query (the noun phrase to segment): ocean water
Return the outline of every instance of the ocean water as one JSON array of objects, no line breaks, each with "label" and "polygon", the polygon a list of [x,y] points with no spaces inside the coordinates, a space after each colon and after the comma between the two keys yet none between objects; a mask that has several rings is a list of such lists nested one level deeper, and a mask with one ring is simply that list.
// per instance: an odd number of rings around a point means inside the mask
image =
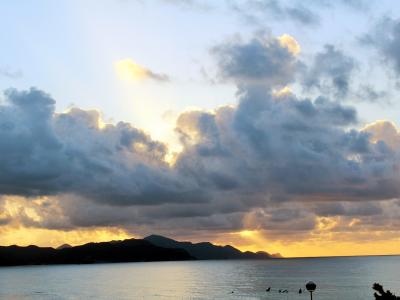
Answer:
[{"label": "ocean water", "polygon": [[[400,294],[400,256],[385,257],[358,257],[291,259],[241,261],[201,261],[133,263],[81,265],[34,266],[12,267],[0,268],[0,299],[126,299],[310,299],[308,292],[298,295],[298,291],[310,279],[318,285],[313,300],[359,300],[373,299],[372,283],[377,282],[383,283],[384,287]],[[288,289],[288,294],[279,294],[278,289]],[[264,291],[271,286],[271,292]]]}]

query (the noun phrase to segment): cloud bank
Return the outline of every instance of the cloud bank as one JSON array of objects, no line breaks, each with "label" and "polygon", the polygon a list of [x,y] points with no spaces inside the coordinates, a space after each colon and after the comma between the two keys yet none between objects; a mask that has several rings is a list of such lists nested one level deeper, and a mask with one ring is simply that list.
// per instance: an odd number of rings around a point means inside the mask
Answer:
[{"label": "cloud bank", "polygon": [[335,99],[319,96],[312,99],[299,97],[292,93],[273,93],[291,83],[307,81],[310,87],[321,85],[322,80],[332,80],[337,95],[348,91],[346,83],[353,67],[346,56],[332,46],[327,46],[316,58],[315,64],[323,67],[317,70],[315,66],[309,67],[305,78],[304,65],[294,51],[279,39],[263,34],[248,40],[236,38],[216,46],[211,50],[218,67],[218,75],[221,80],[232,82],[237,86],[237,105],[220,107],[211,112],[192,110],[180,114],[176,123],[176,129],[182,148],[172,164],[167,162],[168,147],[129,123],[103,124],[98,112],[75,108],[63,113],[55,113],[55,100],[49,95],[35,88],[25,91],[10,89],[5,92],[0,107],[0,202],[2,210],[0,225],[18,221],[25,226],[67,230],[78,228],[100,226],[118,226],[138,233],[161,232],[232,232],[250,228],[265,231],[270,235],[301,236],[322,228],[337,230],[374,228],[399,229],[400,206],[398,199],[400,193],[399,162],[400,133],[392,122],[380,121],[355,130],[359,123],[356,109]]}]

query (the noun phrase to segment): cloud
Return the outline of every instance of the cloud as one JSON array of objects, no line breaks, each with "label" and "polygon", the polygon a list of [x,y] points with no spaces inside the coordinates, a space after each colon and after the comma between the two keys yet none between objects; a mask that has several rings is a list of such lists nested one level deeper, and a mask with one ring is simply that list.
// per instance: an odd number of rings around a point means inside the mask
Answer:
[{"label": "cloud", "polygon": [[114,62],[114,66],[118,76],[123,80],[132,81],[153,80],[159,82],[167,82],[171,80],[168,75],[160,73],[156,73],[136,63],[132,59],[128,58]]},{"label": "cloud", "polygon": [[212,2],[208,3],[203,1],[189,0],[161,0],[160,2],[171,5],[175,5],[185,9],[191,8],[189,9],[196,9],[202,11],[208,11],[214,8]]},{"label": "cloud", "polygon": [[383,208],[379,204],[371,202],[354,203],[340,202],[335,203],[324,203],[315,205],[315,212],[320,216],[326,217],[331,216],[348,216],[355,217],[376,216],[381,216],[383,212]]},{"label": "cloud", "polygon": [[356,93],[356,95],[363,101],[374,103],[379,102],[385,104],[391,104],[388,98],[389,94],[385,91],[379,90],[375,90],[371,85],[365,84],[361,84],[358,89]]},{"label": "cloud", "polygon": [[[297,26],[308,27],[316,27],[323,23],[321,16],[328,9],[330,13],[334,10],[339,10],[338,14],[343,14],[339,9],[351,10],[354,12],[364,14],[372,9],[372,7],[378,3],[377,1],[357,0],[340,0],[336,1],[316,0],[231,0],[219,1],[217,6],[215,1],[183,0],[159,0],[160,3],[176,6],[177,8],[194,10],[202,13],[212,11],[222,13],[226,13],[227,10],[234,13],[247,25],[258,27],[263,27],[271,22],[275,22],[282,23],[282,22],[293,23]],[[144,1],[136,0],[142,4],[146,4]]]},{"label": "cloud", "polygon": [[372,6],[377,2],[373,0],[341,0],[333,2],[328,0],[308,0],[307,2],[316,6],[324,7],[330,9],[335,6],[340,5],[353,9],[356,11],[361,11],[361,12],[369,10],[371,6]]},{"label": "cloud", "polygon": [[262,22],[266,17],[273,18],[280,21],[285,20],[293,21],[299,24],[308,26],[318,24],[320,21],[318,15],[313,11],[299,2],[294,4],[287,5],[279,1],[273,0],[251,0],[249,1],[228,3],[232,9],[248,22],[258,24]]},{"label": "cloud", "polygon": [[298,43],[293,37],[287,34],[284,34],[278,37],[279,42],[282,47],[286,47],[289,51],[291,53],[294,55],[296,55],[300,53],[301,49],[300,45]]},{"label": "cloud", "polygon": [[0,75],[11,79],[17,79],[22,77],[23,75],[22,71],[20,70],[11,70],[10,68],[6,68],[2,67],[4,68],[0,68]]},{"label": "cloud", "polygon": [[241,91],[240,103],[237,109],[221,108],[213,114],[196,112],[186,113],[185,119],[192,126],[178,126],[186,146],[177,162],[177,169],[202,180],[202,185],[216,187],[222,190],[239,192],[252,191],[256,206],[269,201],[326,199],[328,201],[345,197],[346,200],[369,199],[385,199],[397,196],[398,190],[393,165],[395,159],[383,144],[369,142],[369,134],[344,129],[357,121],[355,112],[352,108],[340,105],[320,97],[314,101],[297,99],[293,96],[282,100],[274,97],[266,90],[256,90],[253,86]]},{"label": "cloud", "polygon": [[385,17],[378,22],[369,32],[360,38],[360,42],[365,45],[372,47],[379,53],[381,60],[388,64],[395,72],[398,76],[400,72],[400,20],[396,19],[393,19],[389,17]]},{"label": "cloud", "polygon": [[232,9],[247,24],[259,26],[265,25],[266,21],[286,22],[290,22],[303,27],[315,27],[323,23],[321,16],[324,10],[337,10],[340,8],[351,9],[356,12],[364,13],[370,9],[375,4],[374,1],[356,0],[326,1],[316,0],[307,0],[299,1],[295,0],[289,1],[267,0],[247,0],[245,1],[225,1],[226,5]]},{"label": "cloud", "polygon": [[[245,229],[259,230],[270,237],[303,238],[316,233],[331,231],[368,230],[389,226],[393,231],[400,228],[396,218],[400,216],[399,195],[399,131],[395,124],[385,121],[369,124],[360,130],[354,129],[360,125],[356,109],[326,95],[308,99],[287,91],[287,85],[298,80],[302,66],[287,43],[266,35],[258,35],[249,40],[234,39],[213,48],[220,78],[234,83],[237,87],[237,105],[219,107],[213,111],[191,110],[179,114],[176,123],[176,130],[182,149],[172,165],[166,162],[168,147],[129,123],[103,124],[99,112],[75,108],[63,113],[55,113],[55,100],[49,95],[35,88],[25,91],[7,90],[0,105],[0,194],[7,203],[0,217],[5,226],[14,220],[28,227],[62,230],[89,227],[121,227],[136,234],[155,232],[180,234],[212,232],[239,232]],[[344,59],[338,50],[328,47],[322,54],[335,62]],[[320,77],[349,73],[340,66],[321,71]]]},{"label": "cloud", "polygon": [[[8,90],[5,95],[6,103],[1,106],[0,142],[0,193],[20,209],[6,209],[1,218],[4,224],[17,220],[24,226],[60,230],[89,227],[123,227],[139,235],[155,231],[168,234],[169,230],[184,233],[199,231],[219,232],[224,231],[239,231],[248,226],[266,231],[270,236],[293,232],[310,232],[316,228],[318,216],[339,215],[343,216],[356,215],[347,209],[327,210],[327,205],[338,203],[344,207],[357,203],[376,201],[376,216],[381,204],[399,195],[397,170],[398,131],[393,124],[372,124],[359,131],[345,129],[358,120],[354,109],[323,98],[313,100],[299,99],[292,94],[282,97],[274,96],[269,88],[251,85],[240,87],[238,106],[221,107],[212,112],[188,111],[179,115],[176,126],[183,148],[174,165],[165,163],[166,146],[149,138],[144,132],[126,123],[100,125],[99,112],[74,108],[62,114],[54,113],[54,100],[48,95],[36,89],[25,91]],[[359,212],[360,219],[374,216],[372,212]]]},{"label": "cloud", "polygon": [[[12,89],[5,92],[5,104],[0,107],[0,139],[5,142],[0,143],[1,162],[0,173],[0,193],[26,196],[49,195],[64,193],[75,193],[100,202],[112,201],[121,205],[129,205],[134,203],[155,204],[159,202],[185,201],[181,196],[186,194],[184,182],[171,171],[165,161],[166,146],[160,142],[154,141],[141,130],[133,127],[127,123],[120,122],[115,125],[110,124],[100,128],[100,117],[98,111],[85,111],[75,107],[66,113],[56,114],[54,110],[55,101],[48,95],[36,89],[20,92]],[[196,202],[201,192],[189,197]]]},{"label": "cloud", "polygon": [[394,151],[400,150],[400,131],[394,123],[389,121],[383,120],[379,120],[372,123],[366,125],[362,130],[362,131],[370,133],[370,138],[371,142],[376,143],[384,142],[388,146]]},{"label": "cloud", "polygon": [[351,77],[357,65],[356,61],[351,57],[343,53],[343,51],[337,49],[332,45],[325,45],[324,50],[316,54],[311,65],[306,72],[303,78],[303,84],[306,89],[310,89],[317,88],[326,93],[332,90],[334,94],[334,96],[342,98],[348,95]]},{"label": "cloud", "polygon": [[249,41],[243,41],[239,36],[225,43],[215,46],[211,51],[217,61],[220,78],[224,80],[230,80],[236,83],[246,84],[262,82],[270,86],[284,86],[293,81],[296,73],[300,65],[295,55],[300,48],[294,38],[288,35],[284,35],[279,38],[274,38],[262,32]]}]

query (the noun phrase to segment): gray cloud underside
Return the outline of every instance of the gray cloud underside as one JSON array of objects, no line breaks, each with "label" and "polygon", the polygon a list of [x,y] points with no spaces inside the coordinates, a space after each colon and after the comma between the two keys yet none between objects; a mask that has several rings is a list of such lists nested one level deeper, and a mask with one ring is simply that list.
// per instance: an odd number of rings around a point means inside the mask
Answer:
[{"label": "gray cloud underside", "polygon": [[[316,217],[338,215],[348,218],[358,216],[367,227],[383,217],[393,226],[400,213],[398,199],[400,191],[398,171],[400,136],[391,123],[387,122],[384,132],[371,129],[362,131],[349,129],[358,124],[356,109],[322,96],[312,99],[299,98],[292,94],[277,97],[272,91],[293,81],[302,74],[302,64],[286,48],[282,48],[275,39],[268,37],[256,37],[249,41],[235,40],[216,47],[211,51],[217,61],[220,78],[237,84],[238,105],[218,108],[214,112],[190,111],[181,114],[177,119],[176,130],[183,147],[173,167],[164,162],[168,149],[163,143],[153,140],[144,132],[128,123],[120,122],[99,128],[99,113],[75,108],[65,113],[55,113],[55,101],[47,94],[34,88],[27,91],[7,90],[0,106],[0,194],[28,196],[27,203],[42,217],[40,221],[34,220],[22,211],[17,218],[28,226],[68,229],[91,226],[123,226],[143,233],[155,230],[234,230],[247,226],[278,231],[306,232],[316,227]],[[38,203],[31,199],[45,195],[49,196],[48,200]],[[6,214],[0,220],[3,225],[10,221]],[[391,134],[392,144],[382,134],[386,132]],[[383,136],[372,144],[371,136]],[[328,47],[326,53],[336,50]]]},{"label": "gray cloud underside", "polygon": [[290,82],[292,82],[297,71],[301,66],[300,62],[290,53],[288,49],[281,46],[278,40],[271,37],[263,33],[259,33],[254,38],[249,41],[244,41],[239,37],[211,49],[211,53],[216,57],[219,71],[219,77],[223,80],[230,80],[238,84],[266,84],[269,86],[283,86]]}]

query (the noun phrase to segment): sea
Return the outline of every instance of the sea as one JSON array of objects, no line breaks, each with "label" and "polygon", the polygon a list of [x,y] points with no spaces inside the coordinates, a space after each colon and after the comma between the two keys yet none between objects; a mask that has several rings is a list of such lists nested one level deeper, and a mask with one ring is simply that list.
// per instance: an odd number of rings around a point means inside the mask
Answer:
[{"label": "sea", "polygon": [[[310,299],[310,294],[306,291],[299,294],[299,290],[304,288],[308,281],[316,282],[317,287],[313,295],[313,300],[361,300],[374,299],[372,287],[374,282],[378,282],[400,296],[400,256],[376,256],[370,257],[297,258],[289,259],[255,260],[193,261],[128,263],[81,265],[26,266],[0,267],[0,299],[94,299],[98,300],[107,299],[303,299]],[[266,291],[270,286],[270,292]],[[287,293],[281,292],[287,289]]]}]

